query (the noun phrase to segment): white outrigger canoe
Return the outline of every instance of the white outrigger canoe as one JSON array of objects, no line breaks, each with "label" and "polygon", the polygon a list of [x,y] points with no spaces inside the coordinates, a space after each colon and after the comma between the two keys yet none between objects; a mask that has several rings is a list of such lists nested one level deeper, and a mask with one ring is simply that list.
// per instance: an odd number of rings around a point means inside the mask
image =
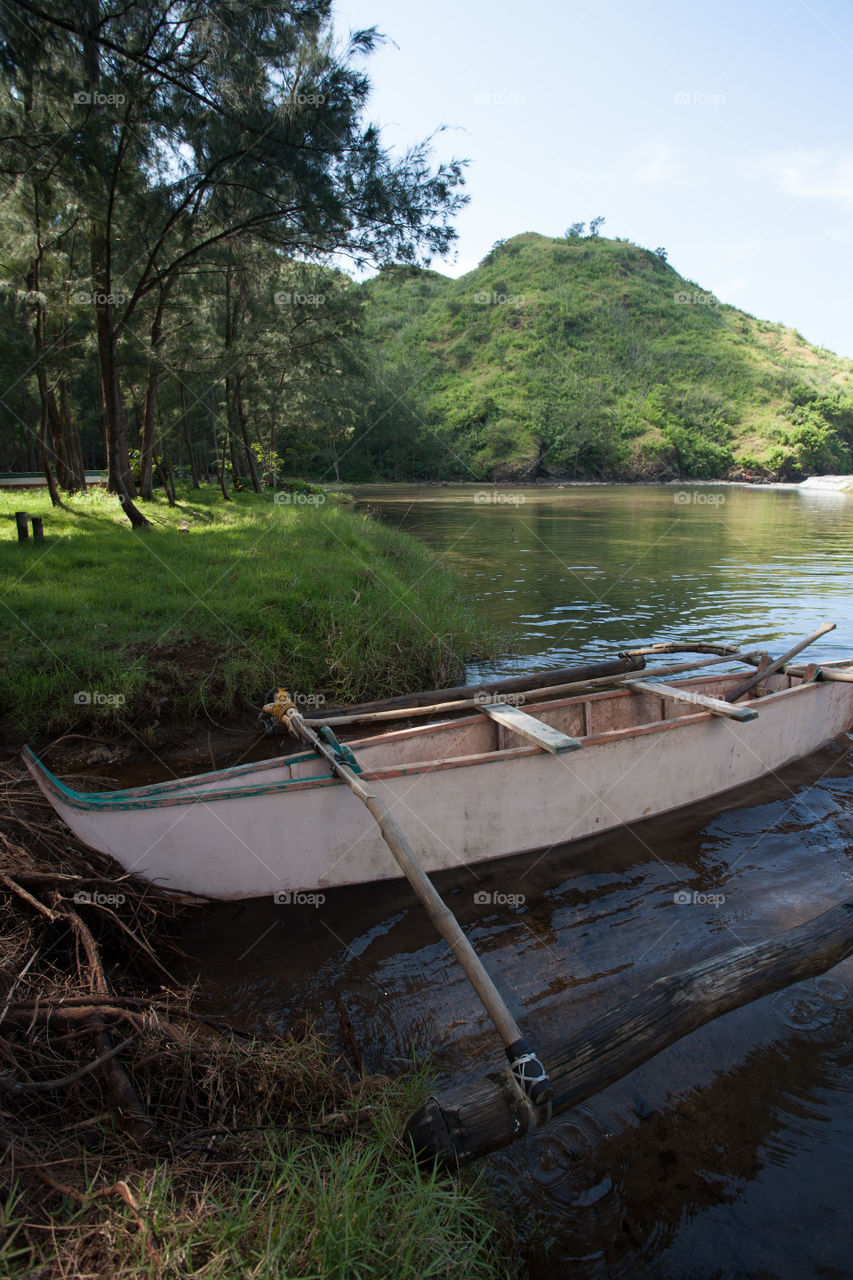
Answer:
[{"label": "white outrigger canoe", "polygon": [[[721,700],[741,682],[744,672],[693,677],[650,688],[633,673],[621,688],[541,701],[531,692],[523,713],[495,702],[467,716],[378,733],[348,742],[371,790],[382,798],[429,872],[564,844],[720,795],[805,756],[853,726],[853,659],[766,675],[761,694],[722,712]],[[400,876],[400,870],[368,810],[314,750],[187,778],[126,790],[92,794],[68,789],[25,747],[24,761],[47,798],[71,830],[90,847],[113,856],[124,869],[167,888],[225,899],[310,891]],[[713,707],[696,703],[696,694],[716,701]]]}]

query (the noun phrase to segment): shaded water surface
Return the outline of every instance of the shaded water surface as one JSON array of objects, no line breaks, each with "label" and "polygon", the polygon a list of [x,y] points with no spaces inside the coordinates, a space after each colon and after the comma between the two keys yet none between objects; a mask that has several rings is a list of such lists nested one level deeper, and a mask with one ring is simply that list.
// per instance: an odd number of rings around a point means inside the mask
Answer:
[{"label": "shaded water surface", "polygon": [[[521,1235],[532,1274],[540,1277],[853,1276],[853,962],[788,989],[710,1024],[518,1145],[481,1162],[496,1198]],[[839,625],[812,653],[824,659],[853,651],[853,497],[806,498],[790,490],[603,486],[547,490],[365,490],[362,499],[386,518],[419,535],[465,577],[472,595],[508,632],[514,653],[479,673],[562,665],[654,639],[703,637],[783,649],[826,617]],[[657,978],[737,945],[763,940],[853,895],[853,760],[846,735],[806,760],[715,802],[547,853],[446,874],[437,883],[542,1053]],[[328,893],[321,908],[279,906],[267,901],[216,905],[185,943],[201,962],[202,1000],[247,1024],[283,1027],[307,1009],[337,1043],[337,999],[344,1001],[364,1045],[368,1068],[388,1072],[430,1052],[441,1079],[474,1078],[502,1062],[501,1048],[469,988],[404,884],[382,884]]]}]

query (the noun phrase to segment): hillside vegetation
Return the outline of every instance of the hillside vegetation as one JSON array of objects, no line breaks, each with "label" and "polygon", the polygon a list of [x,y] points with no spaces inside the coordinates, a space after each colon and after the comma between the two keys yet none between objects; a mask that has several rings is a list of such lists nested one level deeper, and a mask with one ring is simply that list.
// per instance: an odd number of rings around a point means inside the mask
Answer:
[{"label": "hillside vegetation", "polygon": [[373,394],[362,404],[363,440],[353,451],[349,463],[363,474],[525,480],[548,476],[637,479],[673,476],[715,478],[752,477],[798,479],[810,474],[853,470],[853,362],[808,344],[799,333],[728,306],[666,264],[665,256],[628,242],[595,236],[553,239],[529,232],[496,245],[476,269],[455,281],[428,269],[389,267],[362,286],[368,359],[373,362]]}]

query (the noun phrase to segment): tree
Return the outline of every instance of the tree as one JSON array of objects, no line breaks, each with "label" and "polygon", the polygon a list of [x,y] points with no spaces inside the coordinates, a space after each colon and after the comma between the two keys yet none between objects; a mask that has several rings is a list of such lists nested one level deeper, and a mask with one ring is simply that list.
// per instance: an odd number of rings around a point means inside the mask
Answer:
[{"label": "tree", "polygon": [[598,236],[600,227],[604,224],[605,220],[604,216],[599,216],[590,220],[589,231],[590,236],[594,237]]},{"label": "tree", "polygon": [[[375,30],[356,32],[342,50],[331,40],[329,0],[296,0],[282,8],[248,0],[146,0],[114,9],[104,0],[23,0],[0,13],[5,68],[13,88],[4,134],[15,141],[22,133],[23,83],[33,65],[53,100],[70,104],[61,161],[64,182],[78,193],[88,230],[94,319],[110,481],[135,527],[149,523],[135,505],[124,414],[122,370],[138,316],[150,298],[161,299],[184,275],[210,261],[227,245],[270,245],[286,256],[321,262],[341,253],[359,265],[399,260],[415,263],[446,251],[455,236],[450,220],[464,202],[460,162],[431,167],[429,138],[397,158],[383,149],[377,128],[363,119],[370,84],[356,63],[379,44]],[[156,392],[159,342],[151,329],[150,405]],[[237,379],[227,411],[240,419],[242,389]],[[147,405],[140,425],[150,452],[150,419]],[[13,173],[26,171],[22,155]]]},{"label": "tree", "polygon": [[566,239],[580,239],[584,234],[586,225],[585,222],[573,222],[568,228],[565,233]]}]

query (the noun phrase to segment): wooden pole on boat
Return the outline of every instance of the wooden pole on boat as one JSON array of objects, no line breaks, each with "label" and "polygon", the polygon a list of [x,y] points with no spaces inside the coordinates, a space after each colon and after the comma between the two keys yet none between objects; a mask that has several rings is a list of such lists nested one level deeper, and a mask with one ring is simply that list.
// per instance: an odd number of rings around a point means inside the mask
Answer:
[{"label": "wooden pole on boat", "polygon": [[725,695],[725,701],[731,703],[736,701],[758,683],[781,668],[790,660],[825,634],[835,629],[836,624],[825,622],[816,631],[795,645],[779,658],[755,672],[739,685]]},{"label": "wooden pole on boat", "polygon": [[[484,693],[475,697],[423,706],[398,707],[380,711],[362,711],[357,707],[338,713],[333,709],[320,715],[305,717],[304,723],[310,727],[335,726],[381,722],[397,719],[406,719],[480,708],[491,699]],[[529,696],[518,694],[519,701],[536,701],[563,696],[584,690],[619,686],[634,679],[637,669],[625,673],[591,678],[553,686],[539,687],[529,691]],[[644,670],[644,676],[648,679],[693,671],[716,664],[739,662],[750,663],[757,659],[755,654],[735,652],[710,656],[700,659],[661,666]],[[264,713],[270,715],[275,704],[271,703],[263,706]]]},{"label": "wooden pole on boat", "polygon": [[522,692],[553,683],[584,680],[622,674],[643,669],[646,664],[641,654],[622,653],[615,659],[582,667],[555,669],[530,673],[520,676],[506,677],[470,685],[419,692],[346,707],[328,708],[328,715],[383,712],[399,708],[427,706],[496,693]]},{"label": "wooden pole on boat", "polygon": [[524,1100],[522,1106],[545,1103],[550,1095],[550,1083],[543,1065],[526,1040],[504,1001],[454,916],[434,887],[383,799],[361,779],[351,766],[358,766],[352,751],[337,742],[330,730],[325,730],[325,742],[307,726],[287,694],[282,694],[273,705],[276,709],[276,718],[295,735],[310,744],[329,764],[333,771],[367,807],[401,870],[425,908],[437,930],[448,944],[473,987],[502,1039],[510,1066],[510,1078]]},{"label": "wooden pole on boat", "polygon": [[506,1069],[428,1099],[408,1122],[405,1132],[421,1155],[455,1166],[510,1144],[527,1130],[578,1104],[624,1076],[679,1039],[716,1018],[793,983],[822,974],[853,954],[853,900],[840,904],[773,939],[751,946],[743,946],[656,981],[628,1001],[569,1038],[549,1056],[552,1097],[547,1107],[520,1107]]}]

